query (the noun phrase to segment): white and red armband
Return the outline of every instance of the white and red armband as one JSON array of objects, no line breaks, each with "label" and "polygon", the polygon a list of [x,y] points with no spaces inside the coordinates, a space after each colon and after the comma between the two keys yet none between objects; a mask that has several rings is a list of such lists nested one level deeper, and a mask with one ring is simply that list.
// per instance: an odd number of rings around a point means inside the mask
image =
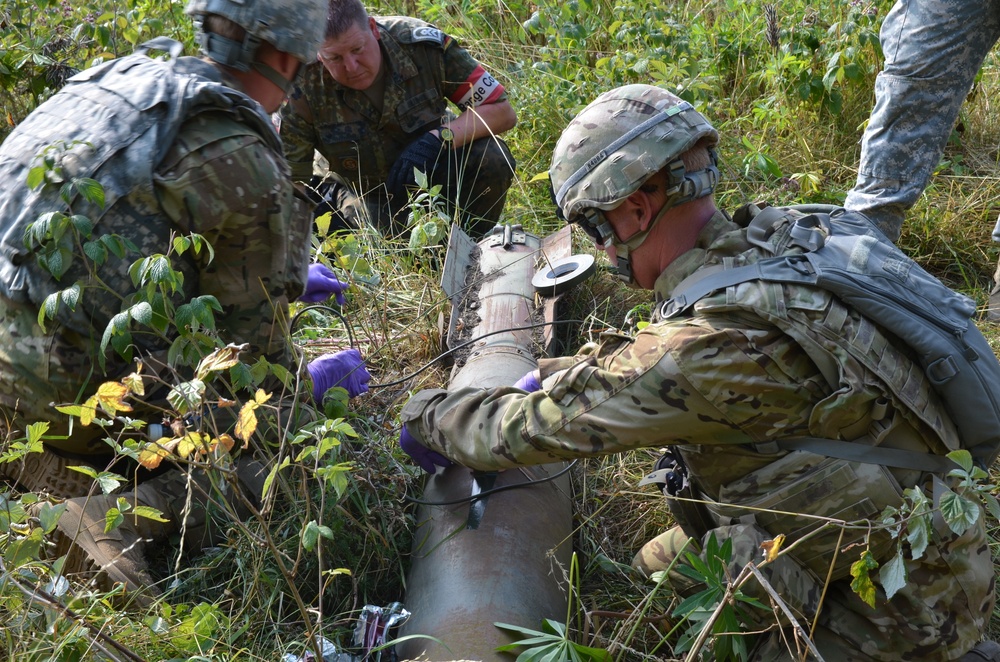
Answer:
[{"label": "white and red armband", "polygon": [[462,111],[494,102],[504,94],[505,89],[495,78],[480,65],[477,65],[468,78],[450,98]]}]

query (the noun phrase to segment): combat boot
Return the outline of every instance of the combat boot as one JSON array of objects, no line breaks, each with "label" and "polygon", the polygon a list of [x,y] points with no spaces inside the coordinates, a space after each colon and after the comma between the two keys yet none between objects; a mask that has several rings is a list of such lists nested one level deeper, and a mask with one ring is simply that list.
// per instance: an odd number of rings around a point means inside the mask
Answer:
[{"label": "combat boot", "polygon": [[76,458],[70,458],[48,449],[44,451],[28,453],[18,461],[0,464],[0,478],[19,485],[24,490],[38,494],[45,494],[62,499],[66,499],[86,495],[91,491],[94,485],[94,479],[86,474],[70,469],[71,466],[88,466],[97,471],[101,470],[97,463]]},{"label": "combat boot", "polygon": [[118,507],[116,495],[95,495],[70,499],[65,502],[66,508],[51,536],[53,547],[50,551],[53,558],[67,555],[61,572],[65,577],[92,582],[100,590],[109,591],[119,584],[124,585],[123,605],[145,608],[153,604],[161,593],[149,571],[144,552],[144,540],[136,529],[135,522],[140,518],[126,517],[120,526],[106,531],[107,511]]},{"label": "combat boot", "polygon": [[974,648],[959,659],[959,662],[1000,662],[1000,644],[990,640],[978,643]]}]

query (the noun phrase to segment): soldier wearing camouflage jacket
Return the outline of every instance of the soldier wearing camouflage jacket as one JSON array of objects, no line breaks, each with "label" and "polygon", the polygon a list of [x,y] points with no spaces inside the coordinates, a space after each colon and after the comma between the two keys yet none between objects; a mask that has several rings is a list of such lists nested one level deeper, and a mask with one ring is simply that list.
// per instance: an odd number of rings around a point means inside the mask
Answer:
[{"label": "soldier wearing camouflage jacket", "polygon": [[[933,492],[934,480],[919,472],[778,449],[774,440],[796,437],[857,440],[884,428],[906,448],[941,454],[957,433],[921,369],[881,329],[825,291],[804,286],[749,281],[701,299],[690,317],[654,321],[632,338],[610,334],[575,356],[541,361],[536,373],[517,387],[421,391],[402,410],[404,448],[483,471],[665,446],[685,465],[694,496],[712,504],[693,525],[689,519],[643,546],[632,564],[646,574],[666,569],[684,546],[703,550],[709,536],[734,542],[732,573],[761,558],[761,543],[784,532],[793,542],[815,526],[815,520],[778,514],[786,511],[853,521],[877,517],[886,505],[899,505],[902,489],[916,485]],[[690,274],[717,265],[737,266],[799,250],[790,243],[788,224],[776,230],[766,247],[748,238],[746,226],[758,211],[751,205],[730,216],[714,208],[714,129],[689,105],[659,88],[635,84],[602,95],[571,122],[556,147],[550,175],[560,213],[589,232],[631,282],[652,291],[661,302]],[[881,563],[895,551],[888,536],[848,530],[838,548],[838,531],[814,537],[761,571],[803,624],[821,614],[813,641],[826,660],[955,660],[968,653],[980,638],[993,610],[994,573],[982,517],[976,525],[958,537],[942,521],[923,558],[908,562],[909,582],[889,601],[880,590],[873,610],[851,591],[849,565],[857,559],[857,546],[834,559],[834,550],[863,540]],[[769,661],[788,658],[780,637],[776,634],[761,639],[752,659]],[[674,570],[669,580],[681,595],[698,588]],[[756,624],[763,628],[776,622],[769,615]],[[760,591],[750,582],[742,591]],[[823,590],[828,570],[833,581]]]},{"label": "soldier wearing camouflage jacket", "polygon": [[[22,437],[25,424],[48,422],[41,452],[30,452],[20,462],[0,464],[0,478],[21,488],[66,499],[51,540],[54,557],[68,554],[60,573],[95,575],[100,585],[125,584],[125,601],[145,605],[159,592],[149,575],[142,545],[151,540],[161,543],[184,526],[184,540],[195,550],[215,539],[208,504],[225,504],[227,515],[247,516],[238,491],[252,504],[261,497],[262,465],[247,454],[230,458],[241,490],[218,489],[219,478],[198,467],[164,464],[156,477],[141,476],[124,491],[103,495],[86,475],[68,468],[80,464],[103,470],[114,454],[102,438],[123,435],[122,427],[68,426],[68,418],[52,405],[84,402],[103,382],[121,379],[136,367],[100,345],[110,321],[128,307],[135,288],[129,266],[144,257],[167,253],[183,278],[174,305],[200,297],[214,297],[222,310],[215,315],[217,343],[246,344],[249,351],[298,373],[302,364],[288,340],[288,303],[323,280],[327,295],[342,288],[336,279],[315,279],[309,260],[310,218],[297,199],[270,115],[276,111],[303,62],[313,60],[322,35],[323,0],[192,0],[186,11],[195,17],[204,58],[180,57],[181,44],[161,37],[146,44],[135,54],[84,70],[16,127],[0,148],[0,403],[0,440]],[[81,238],[69,270],[58,279],[38,261],[39,247],[23,240],[26,227],[53,212],[84,215],[93,223],[95,239],[117,234],[137,250],[99,262]],[[141,326],[133,332],[133,355],[145,363],[146,399],[128,414],[149,424],[162,419],[164,388],[148,366],[156,364],[169,387],[185,365],[172,365],[166,351],[172,339]],[[45,149],[54,145],[61,176],[97,180],[105,198],[63,200],[56,186],[28,187],[28,173]],[[83,287],[75,308],[65,304],[43,327],[37,319],[46,297],[78,282]],[[106,514],[120,500],[161,511],[162,521],[127,515],[118,527],[109,526]],[[336,383],[329,360],[342,364],[334,353],[304,366],[313,382]],[[212,248],[178,255],[171,250],[174,237],[200,234]],[[167,58],[151,57],[148,50],[167,51]]]},{"label": "soldier wearing camouflage jacket", "polygon": [[[231,342],[248,344],[251,351],[292,368],[284,317],[288,302],[303,292],[308,255],[309,219],[296,200],[273,128],[252,99],[230,91],[234,110],[203,104],[200,113],[181,120],[172,143],[166,147],[148,142],[154,137],[150,131],[110,158],[97,177],[109,191],[108,205],[89,214],[100,233],[121,235],[135,244],[143,256],[166,252],[174,235],[202,234],[214,250],[214,259],[188,252],[174,262],[184,276],[185,296],[213,295],[223,308],[217,322]],[[56,412],[50,403],[72,403],[104,381],[122,376],[132,367],[110,351],[106,370],[101,371],[96,350],[108,323],[122,308],[121,296],[133,290],[128,270],[133,259],[109,259],[96,275],[108,288],[103,290],[93,278],[75,315],[63,308],[61,318],[41,328],[37,321],[38,309],[45,297],[86,276],[87,264],[78,258],[63,279],[55,280],[26,253],[20,237],[9,231],[3,270],[7,296],[0,297],[0,404],[26,422],[49,421],[53,434],[66,433],[66,416]],[[0,217],[8,224],[21,217],[30,222],[52,207],[45,195],[28,195],[25,181],[31,158],[56,139],[101,145],[107,136],[92,132],[108,128],[87,118],[100,85],[146,67],[163,69],[143,54],[99,72],[88,69],[18,127],[0,150],[5,191],[0,192]],[[202,83],[202,102],[240,87],[207,62],[186,56],[172,64],[174,75]],[[74,453],[107,452],[100,428],[78,429],[70,439],[51,443]],[[135,334],[140,355],[162,351],[167,343],[148,334]],[[127,131],[130,114],[114,108],[110,95],[99,98],[122,131]],[[19,289],[12,283],[27,279],[33,286]],[[145,181],[131,181],[135,172],[144,172]],[[126,190],[115,200],[111,192],[120,187]],[[126,81],[131,90],[141,87],[134,81]],[[244,118],[236,115],[242,104]],[[162,160],[152,162],[161,150]]]},{"label": "soldier wearing camouflage jacket", "polygon": [[[336,212],[340,224],[355,227],[367,221],[388,231],[414,183],[413,166],[429,175],[430,183],[443,185],[442,196],[475,233],[482,234],[497,221],[513,178],[514,160],[500,135],[517,122],[503,86],[453,38],[428,23],[409,17],[370,17],[359,0],[332,0],[326,40],[319,53],[319,61],[306,66],[281,113],[280,134],[295,182],[309,182],[313,174],[314,154],[317,150],[329,166],[329,176],[320,190],[327,203],[317,209]],[[457,117],[449,108],[450,103],[460,111]]]}]

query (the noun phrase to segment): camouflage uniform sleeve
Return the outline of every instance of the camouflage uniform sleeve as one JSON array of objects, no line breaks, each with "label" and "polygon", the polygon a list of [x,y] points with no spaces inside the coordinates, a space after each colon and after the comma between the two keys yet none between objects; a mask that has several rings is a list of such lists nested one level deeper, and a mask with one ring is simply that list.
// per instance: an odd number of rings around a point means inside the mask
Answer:
[{"label": "camouflage uniform sleeve", "polygon": [[[163,210],[183,233],[195,232],[204,236],[214,249],[214,259],[210,261],[204,251],[200,257],[197,294],[214,296],[223,308],[216,325],[224,332],[226,341],[249,344],[253,352],[291,368],[294,359],[287,333],[288,304],[303,291],[308,261],[310,218],[299,208],[284,162],[261,139],[234,122],[228,129],[220,127],[226,120],[213,124],[203,124],[182,130],[172,151],[166,157],[155,182]],[[205,125],[223,137],[213,140]]]},{"label": "camouflage uniform sleeve", "polygon": [[308,182],[313,173],[314,151],[320,143],[313,121],[313,117],[303,90],[297,84],[293,89],[286,103],[282,105],[280,112],[280,133],[284,154],[291,171],[291,179],[295,182]]},{"label": "camouflage uniform sleeve", "polygon": [[400,417],[413,435],[425,445],[472,469],[490,470],[588,456],[605,455],[639,448],[686,444],[737,444],[766,439],[778,431],[807,430],[810,412],[821,392],[811,377],[816,368],[802,359],[790,339],[775,331],[716,329],[689,325],[661,324],[648,327],[631,343],[618,340],[602,345],[593,355],[582,355],[571,365],[544,377],[542,390],[528,394],[514,388],[439,390],[420,391],[404,407]]},{"label": "camouflage uniform sleeve", "polygon": [[444,66],[445,70],[444,87],[444,95],[463,111],[471,107],[507,100],[507,95],[503,86],[463,47],[454,39],[446,35],[444,46]]}]

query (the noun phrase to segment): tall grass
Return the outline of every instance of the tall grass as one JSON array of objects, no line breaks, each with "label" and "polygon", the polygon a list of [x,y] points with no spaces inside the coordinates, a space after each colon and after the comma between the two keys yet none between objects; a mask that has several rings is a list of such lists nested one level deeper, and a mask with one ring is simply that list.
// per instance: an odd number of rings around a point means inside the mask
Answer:
[{"label": "tall grass", "polygon": [[[518,161],[518,175],[504,217],[544,236],[558,228],[544,178],[558,134],[575,113],[601,92],[628,82],[661,84],[694,103],[719,128],[724,179],[718,198],[728,209],[750,200],[839,203],[854,181],[862,129],[871,107],[873,81],[881,63],[876,31],[891,2],[776,3],[772,15],[759,0],[664,1],[648,0],[515,0],[400,0],[371,6],[373,13],[414,15],[436,23],[468,47],[505,86],[520,118],[517,127],[504,136]],[[448,306],[436,282],[443,249],[411,253],[405,237],[387,238],[368,232],[357,236],[354,284],[345,313],[379,388],[352,403],[349,420],[360,434],[341,455],[355,464],[350,491],[323,516],[336,535],[321,539],[322,566],[299,548],[300,506],[322,498],[293,476],[283,488],[285,501],[266,522],[287,559],[299,561],[296,578],[329,638],[344,640],[361,605],[402,599],[413,513],[401,498],[419,487],[418,473],[395,446],[399,408],[413,391],[447,383],[447,366],[437,363],[411,377],[441,351],[439,316]],[[148,660],[195,653],[207,659],[272,660],[304,643],[303,625],[274,562],[249,533],[189,565],[171,599],[182,606],[139,617],[116,612],[97,600],[84,600],[87,618],[106,619],[109,632]],[[645,600],[652,587],[634,578],[625,567],[641,544],[669,526],[669,515],[655,491],[634,488],[656,455],[653,451],[586,462],[576,475],[578,526],[574,543],[584,563],[577,635],[627,661],[670,658],[668,593]],[[985,302],[998,252],[988,237],[1000,209],[997,168],[1000,127],[991,93],[998,85],[995,59],[990,58],[935,179],[908,219],[899,245],[951,285]],[[163,31],[193,46],[180,1],[134,0],[100,9],[62,3],[12,1],[0,6],[0,93],[4,94],[0,137],[57,88],[60,75],[106,57],[124,54],[144,38]],[[14,659],[62,659],[72,647],[45,633],[64,633],[70,626],[46,630],[48,613],[13,593],[0,591],[1,649]],[[602,273],[573,294],[571,317],[588,320],[571,346],[606,328],[618,327],[646,298]],[[339,319],[316,312],[303,318],[295,339],[310,357],[351,342]],[[185,628],[197,628],[192,609],[202,602],[213,606],[217,625],[199,647],[190,648]],[[319,254],[332,255],[345,248],[316,240]],[[984,321],[983,330],[994,337],[998,329]],[[347,571],[320,576],[321,568]]]}]

